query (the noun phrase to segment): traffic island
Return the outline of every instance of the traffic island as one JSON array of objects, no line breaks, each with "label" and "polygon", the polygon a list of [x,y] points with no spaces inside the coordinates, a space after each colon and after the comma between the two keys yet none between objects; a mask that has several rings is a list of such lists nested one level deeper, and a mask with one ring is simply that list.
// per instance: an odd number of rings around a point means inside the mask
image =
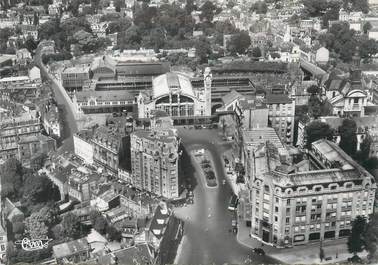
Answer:
[{"label": "traffic island", "polygon": [[199,172],[201,172],[206,182],[206,186],[212,188],[214,188],[218,186],[217,180],[216,179],[216,175],[214,169],[214,167],[211,155],[206,149],[206,151],[203,149],[198,150],[193,152],[193,156],[195,160],[199,166]]}]

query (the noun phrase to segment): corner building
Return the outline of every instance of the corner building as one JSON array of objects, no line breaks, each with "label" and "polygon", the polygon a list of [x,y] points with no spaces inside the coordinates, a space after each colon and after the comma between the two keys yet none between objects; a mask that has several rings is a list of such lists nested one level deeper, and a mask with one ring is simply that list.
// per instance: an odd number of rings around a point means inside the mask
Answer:
[{"label": "corner building", "polygon": [[304,160],[295,165],[288,165],[282,162],[277,148],[269,142],[259,146],[253,154],[252,163],[256,170],[251,179],[251,205],[252,209],[251,228],[251,236],[276,247],[287,247],[319,241],[335,239],[346,237],[350,234],[352,220],[359,215],[367,217],[373,212],[376,185],[373,177],[352,159],[335,144],[326,140],[318,140],[312,144],[312,149],[308,154],[308,160]]},{"label": "corner building", "polygon": [[154,129],[150,131],[136,131],[131,134],[131,160],[133,185],[137,188],[145,190],[166,198],[175,198],[179,196],[178,169],[179,150],[180,139],[178,138],[174,129]]}]

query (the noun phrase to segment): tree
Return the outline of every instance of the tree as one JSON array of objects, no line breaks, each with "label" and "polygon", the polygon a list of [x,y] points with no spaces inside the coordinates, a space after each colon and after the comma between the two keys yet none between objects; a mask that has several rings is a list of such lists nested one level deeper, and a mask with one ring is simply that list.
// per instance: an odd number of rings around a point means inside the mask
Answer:
[{"label": "tree", "polygon": [[321,102],[318,96],[316,95],[311,95],[308,101],[309,113],[309,115],[315,118],[315,119],[321,116],[322,112],[321,106]]},{"label": "tree", "polygon": [[25,178],[23,188],[23,201],[25,205],[35,204],[59,199],[59,192],[57,189],[48,177],[44,175],[34,174],[28,174],[23,178]]},{"label": "tree", "polygon": [[9,158],[0,168],[1,187],[2,186],[1,192],[1,196],[4,197],[18,198],[21,193],[19,189],[17,188],[21,187],[22,183],[22,177],[23,173],[21,164],[18,160],[14,158]]},{"label": "tree", "polygon": [[367,34],[370,29],[372,29],[372,26],[370,22],[368,21],[369,22],[365,22],[363,26],[363,30],[364,34]]},{"label": "tree", "polygon": [[100,212],[97,210],[92,210],[89,215],[91,224],[93,225],[91,226],[94,226],[96,221],[98,217],[102,216],[101,212]]},{"label": "tree", "polygon": [[107,226],[107,222],[105,218],[101,215],[98,215],[96,219],[94,225],[94,229],[97,231],[101,234],[105,234]]},{"label": "tree", "polygon": [[80,230],[81,226],[79,218],[74,214],[72,213],[67,213],[63,218],[62,222],[61,223],[64,233],[65,236],[69,238],[79,238],[81,235],[82,234]]},{"label": "tree", "polygon": [[262,53],[260,48],[258,47],[254,47],[252,50],[252,55],[254,58],[258,58],[262,56]]},{"label": "tree", "polygon": [[195,46],[196,51],[196,55],[200,62],[201,63],[206,63],[209,56],[212,52],[210,43],[207,39],[206,37],[201,36],[195,43],[194,48]]},{"label": "tree", "polygon": [[326,9],[327,11],[328,5],[327,0],[319,0],[315,1],[311,0],[304,0],[303,3],[304,7],[302,13],[303,11],[303,17],[316,17],[320,16],[325,13]]},{"label": "tree", "polygon": [[348,248],[348,251],[356,256],[357,254],[363,250],[364,244],[363,235],[367,225],[366,218],[362,216],[358,216],[353,220],[352,224],[352,228],[350,236],[349,235],[347,244]]},{"label": "tree", "polygon": [[249,47],[251,43],[251,40],[249,35],[248,32],[244,31],[240,31],[242,32],[233,35],[227,46],[227,49],[233,54],[244,54]]},{"label": "tree", "polygon": [[63,239],[65,235],[64,234],[63,228],[61,224],[58,224],[51,229],[52,233],[54,239],[59,240]]},{"label": "tree", "polygon": [[107,236],[110,241],[121,241],[121,239],[122,237],[120,232],[113,226],[108,226],[106,229]]},{"label": "tree", "polygon": [[369,7],[368,0],[343,0],[343,8],[347,10],[348,11],[360,11],[366,14],[369,12]]},{"label": "tree", "polygon": [[365,169],[371,173],[371,174],[375,175],[374,172],[374,171],[378,169],[378,158],[376,157],[372,157],[362,162],[362,163]]},{"label": "tree", "polygon": [[256,12],[258,14],[266,14],[267,12],[267,3],[266,5],[265,1],[258,1],[256,2],[251,6],[250,11],[252,12]]},{"label": "tree", "polygon": [[357,136],[356,134],[357,130],[357,126],[354,120],[350,119],[344,119],[342,123],[339,127],[338,129],[341,139],[339,145],[346,153],[352,157],[354,157],[355,154],[357,149]]},{"label": "tree", "polygon": [[374,213],[369,217],[369,221],[366,226],[363,236],[365,248],[369,254],[368,257],[369,261],[374,263],[378,261],[377,245],[378,243],[378,213]]},{"label": "tree", "polygon": [[210,1],[207,1],[201,6],[200,11],[201,11],[200,18],[201,20],[205,20],[208,22],[212,22],[214,17],[214,15],[217,9],[217,7],[214,3]]},{"label": "tree", "polygon": [[312,95],[318,95],[321,91],[321,89],[316,85],[311,85],[311,86],[307,88],[307,92]]},{"label": "tree", "polygon": [[368,134],[366,134],[366,135],[362,142],[360,146],[360,151],[358,156],[358,160],[363,162],[364,161],[368,160],[370,156],[370,151],[371,145],[373,141],[371,136]]},{"label": "tree", "polygon": [[41,220],[41,216],[37,213],[33,213],[32,215],[25,219],[24,223],[25,225],[25,231],[31,239],[36,239],[47,238],[48,232],[48,228],[43,220]]},{"label": "tree", "polygon": [[[341,23],[337,23],[332,25],[329,30],[326,34],[321,34],[319,37],[319,42],[325,44],[326,48],[334,52],[339,56],[342,61],[346,62],[350,62],[352,59],[352,57],[356,50],[356,48],[359,43],[356,33],[353,29],[349,29],[348,23],[343,22]],[[317,2],[316,0],[312,2]]]},{"label": "tree", "polygon": [[307,125],[305,129],[305,131],[307,138],[307,145],[306,145],[308,149],[311,149],[311,144],[316,141],[320,139],[325,139],[332,140],[333,136],[333,131],[330,126],[326,123],[316,120]]},{"label": "tree", "polygon": [[26,41],[25,42],[25,48],[31,53],[33,53],[36,48],[37,48],[37,44],[32,37],[28,37]]},{"label": "tree", "polygon": [[187,14],[188,15],[189,15],[195,10],[196,10],[197,7],[196,6],[194,0],[186,0],[185,10]]},{"label": "tree", "polygon": [[122,32],[119,34],[118,41],[120,44],[120,48],[123,49],[139,49],[141,44],[142,36],[140,30],[141,29],[137,26],[133,25],[134,26],[130,26],[125,32]]},{"label": "tree", "polygon": [[364,35],[360,37],[359,42],[359,50],[361,58],[368,62],[371,60],[372,56],[376,55],[378,52],[378,45],[377,41],[373,39],[369,39],[368,36]]}]

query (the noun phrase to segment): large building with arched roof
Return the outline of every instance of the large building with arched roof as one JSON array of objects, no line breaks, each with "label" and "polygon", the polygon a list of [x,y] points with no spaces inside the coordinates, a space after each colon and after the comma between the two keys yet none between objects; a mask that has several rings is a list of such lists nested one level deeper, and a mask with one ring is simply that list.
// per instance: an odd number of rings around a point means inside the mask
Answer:
[{"label": "large building with arched roof", "polygon": [[166,112],[169,116],[178,118],[201,117],[211,116],[211,84],[212,78],[210,69],[206,69],[204,73],[204,86],[201,88],[193,88],[190,78],[182,74],[171,72],[161,75],[153,79],[151,91],[139,94],[137,98],[138,110],[138,118],[150,118],[152,112],[157,110]]}]

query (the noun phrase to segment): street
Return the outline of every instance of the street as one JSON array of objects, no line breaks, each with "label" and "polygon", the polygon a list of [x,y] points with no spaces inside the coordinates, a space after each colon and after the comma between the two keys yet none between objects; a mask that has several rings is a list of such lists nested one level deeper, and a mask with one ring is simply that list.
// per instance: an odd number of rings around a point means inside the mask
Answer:
[{"label": "street", "polygon": [[62,116],[63,126],[63,132],[64,138],[62,146],[58,150],[59,153],[67,151],[74,151],[73,139],[72,135],[77,132],[78,129],[74,114],[67,101],[66,97],[62,94],[62,90],[59,87],[56,80],[50,75],[45,67],[42,62],[39,50],[37,50],[35,57],[35,62],[39,67],[41,72],[41,76],[44,81],[49,81],[52,89],[54,93],[54,97],[58,104],[58,105],[63,107],[64,118]]},{"label": "street", "polygon": [[[175,214],[180,218],[185,221],[185,230],[181,248],[182,250],[176,260],[178,264],[222,264],[227,263],[240,264],[248,262],[252,264],[278,264],[278,262],[268,257],[252,254],[251,249],[239,244],[236,239],[236,234],[231,232],[232,217],[231,212],[227,209],[229,200],[232,194],[232,190],[228,184],[222,185],[223,181],[226,180],[221,159],[221,155],[225,150],[229,149],[232,145],[222,143],[217,130],[190,130],[179,128],[179,134],[188,152],[195,149],[202,148],[209,150],[213,158],[213,162],[216,175],[219,185],[215,188],[207,188],[203,181],[197,179],[198,184],[194,191],[194,204],[181,208],[175,209]],[[58,104],[64,106],[64,116],[63,118],[66,138],[58,152],[74,151],[72,135],[78,130],[74,114],[64,96],[55,79],[50,76],[45,67],[40,67],[42,77],[50,82]],[[40,57],[36,61],[41,65]]]},{"label": "street", "polygon": [[[231,263],[243,264],[250,256],[251,260],[251,264],[266,264],[273,263],[278,264],[278,262],[268,257],[255,255],[251,256],[252,254],[250,249],[238,243],[236,239],[236,234],[229,231],[232,229],[231,223],[232,217],[231,213],[227,208],[232,191],[229,185],[220,185],[216,188],[207,188],[204,184],[205,182],[197,179],[198,184],[194,191],[194,204],[181,208],[175,209],[175,214],[185,221],[185,230],[181,249],[182,249],[175,261],[179,264],[209,264],[213,263],[218,264]],[[218,179],[218,183],[222,183],[225,178],[224,172],[221,160],[221,155],[230,145],[218,144],[219,139],[217,130],[191,130],[179,129],[179,135],[188,151],[200,148],[205,148],[210,151],[214,160],[216,175]]]}]

